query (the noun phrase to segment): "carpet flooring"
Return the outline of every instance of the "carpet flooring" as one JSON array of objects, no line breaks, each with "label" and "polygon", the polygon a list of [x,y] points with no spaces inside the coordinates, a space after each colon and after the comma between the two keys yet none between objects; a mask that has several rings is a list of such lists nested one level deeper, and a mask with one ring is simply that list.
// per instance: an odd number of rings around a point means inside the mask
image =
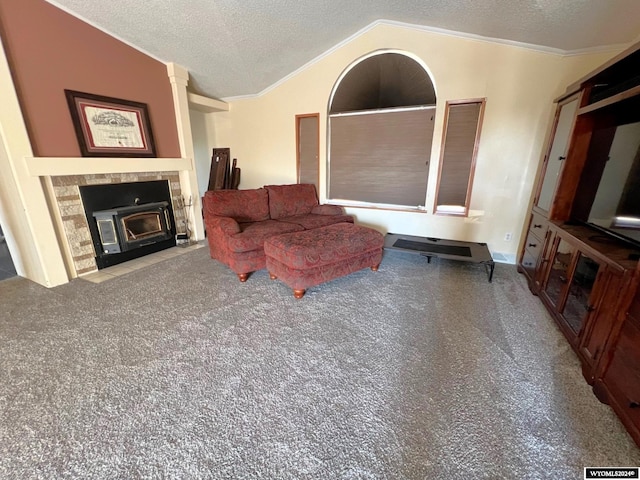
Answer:
[{"label": "carpet flooring", "polygon": [[259,270],[242,285],[232,271],[209,258],[205,247],[99,284],[78,279],[50,290],[18,277],[0,282],[0,479],[270,479],[583,478],[584,466],[639,466],[640,452],[609,407],[598,402],[581,376],[578,360],[537,298],[529,293],[524,279],[512,265],[497,264],[492,284],[481,266],[422,257],[398,252],[386,252],[378,272],[366,269],[308,290],[299,301],[288,288]]}]

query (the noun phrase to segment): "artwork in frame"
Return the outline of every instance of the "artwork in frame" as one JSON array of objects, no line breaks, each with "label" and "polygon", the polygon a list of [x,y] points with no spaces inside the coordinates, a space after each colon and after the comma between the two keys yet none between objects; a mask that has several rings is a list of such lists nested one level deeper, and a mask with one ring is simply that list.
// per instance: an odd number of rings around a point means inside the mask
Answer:
[{"label": "artwork in frame", "polygon": [[70,90],[65,90],[66,96],[82,156],[97,157],[156,157],[155,145],[146,104]]}]

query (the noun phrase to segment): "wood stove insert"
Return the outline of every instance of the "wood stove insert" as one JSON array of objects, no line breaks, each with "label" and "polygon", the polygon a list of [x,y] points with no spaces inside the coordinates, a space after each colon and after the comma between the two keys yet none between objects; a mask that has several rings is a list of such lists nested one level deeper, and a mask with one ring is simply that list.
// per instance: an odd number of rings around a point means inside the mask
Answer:
[{"label": "wood stove insert", "polygon": [[127,251],[156,243],[172,237],[171,229],[172,223],[169,216],[168,203],[164,201],[93,212],[92,214],[97,226],[101,244],[104,254],[113,254]]},{"label": "wood stove insert", "polygon": [[98,270],[168,248],[176,245],[176,232],[168,182],[162,181],[137,182],[102,185],[79,186],[96,254],[95,258]]}]

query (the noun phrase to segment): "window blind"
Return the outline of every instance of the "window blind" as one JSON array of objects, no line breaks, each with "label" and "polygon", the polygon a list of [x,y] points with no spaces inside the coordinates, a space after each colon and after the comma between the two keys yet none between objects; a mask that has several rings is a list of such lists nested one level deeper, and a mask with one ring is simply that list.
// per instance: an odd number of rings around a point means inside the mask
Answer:
[{"label": "window blind", "polygon": [[[484,105],[484,101],[448,104],[445,119],[445,130],[441,156],[440,171],[436,199],[436,212],[459,213],[467,214],[468,210],[477,145],[480,128],[481,113]],[[457,209],[451,207],[464,207]]]},{"label": "window blind", "polygon": [[334,115],[330,117],[330,132],[329,198],[374,203],[417,207],[425,204],[428,169],[432,142],[435,107],[381,110],[369,113]]}]

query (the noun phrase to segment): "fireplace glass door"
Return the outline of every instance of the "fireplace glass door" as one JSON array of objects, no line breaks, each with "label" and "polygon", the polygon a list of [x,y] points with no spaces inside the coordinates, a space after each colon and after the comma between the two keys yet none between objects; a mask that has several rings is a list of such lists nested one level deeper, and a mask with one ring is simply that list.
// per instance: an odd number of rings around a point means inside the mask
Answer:
[{"label": "fireplace glass door", "polygon": [[122,226],[125,233],[125,241],[130,242],[152,237],[164,234],[164,231],[161,219],[160,212],[143,212],[130,215],[121,218]]},{"label": "fireplace glass door", "polygon": [[104,254],[112,254],[128,251],[172,238],[173,232],[168,202],[158,202],[124,207],[115,209],[93,212],[93,216],[96,220]]}]

